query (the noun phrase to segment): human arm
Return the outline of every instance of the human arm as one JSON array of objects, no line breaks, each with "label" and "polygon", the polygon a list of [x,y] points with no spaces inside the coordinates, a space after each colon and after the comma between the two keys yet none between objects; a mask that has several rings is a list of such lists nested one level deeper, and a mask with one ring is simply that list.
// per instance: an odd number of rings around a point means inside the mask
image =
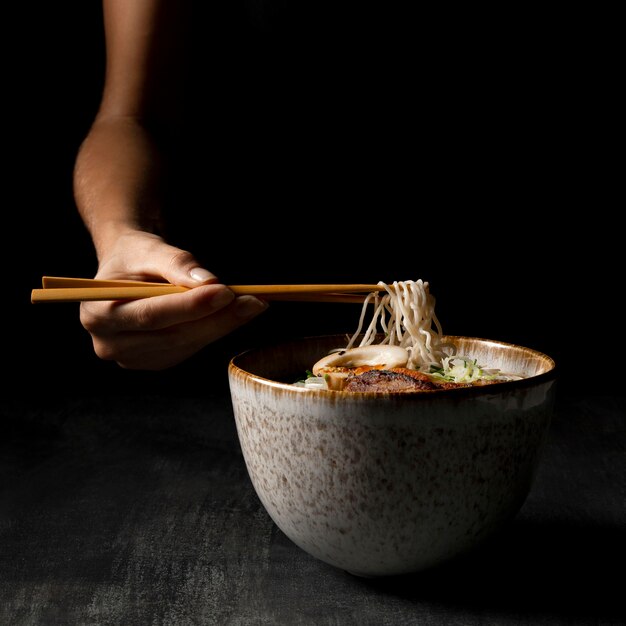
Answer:
[{"label": "human arm", "polygon": [[103,0],[106,44],[106,74],[102,100],[95,120],[77,155],[74,178],[75,197],[79,212],[92,237],[97,255],[99,278],[159,280],[196,288],[185,293],[122,303],[82,303],[80,320],[92,336],[96,353],[102,358],[114,360],[125,368],[160,369],[180,362],[210,342],[230,332],[265,308],[262,302],[250,297],[237,298],[209,271],[201,267],[191,253],[169,245],[163,237],[161,226],[162,183],[166,166],[163,148],[176,113],[176,77],[179,64],[183,63],[182,40],[184,33],[185,3],[165,0]]}]

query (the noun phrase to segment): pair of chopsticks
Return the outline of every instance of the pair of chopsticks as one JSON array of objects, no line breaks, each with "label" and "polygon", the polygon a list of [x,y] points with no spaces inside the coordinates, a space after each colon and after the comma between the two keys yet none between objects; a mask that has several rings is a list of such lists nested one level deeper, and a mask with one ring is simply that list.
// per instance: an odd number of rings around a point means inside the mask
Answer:
[{"label": "pair of chopsticks", "polygon": [[[52,302],[66,302],[132,300],[183,292],[190,288],[165,283],[123,280],[108,280],[43,276],[41,289],[32,289],[31,296],[31,303]],[[326,302],[362,303],[368,293],[381,291],[381,286],[365,284],[304,284],[300,285],[229,285],[229,289],[237,295],[252,295],[268,300]]]}]

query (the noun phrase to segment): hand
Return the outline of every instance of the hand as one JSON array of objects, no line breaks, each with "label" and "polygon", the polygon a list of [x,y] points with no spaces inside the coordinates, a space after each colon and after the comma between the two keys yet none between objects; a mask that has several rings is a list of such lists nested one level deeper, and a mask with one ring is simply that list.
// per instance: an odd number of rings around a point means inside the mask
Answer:
[{"label": "hand", "polygon": [[184,293],[167,295],[126,302],[86,302],[81,304],[80,317],[82,325],[91,335],[95,352],[102,359],[115,361],[123,368],[155,370],[167,368],[183,361],[210,343],[227,334],[262,312],[268,306],[264,302],[251,296],[237,297],[212,274],[200,266],[190,253],[167,244],[158,236],[139,231],[131,231],[118,239],[112,248],[101,260],[96,278],[144,280],[166,279],[170,283],[194,288]]}]

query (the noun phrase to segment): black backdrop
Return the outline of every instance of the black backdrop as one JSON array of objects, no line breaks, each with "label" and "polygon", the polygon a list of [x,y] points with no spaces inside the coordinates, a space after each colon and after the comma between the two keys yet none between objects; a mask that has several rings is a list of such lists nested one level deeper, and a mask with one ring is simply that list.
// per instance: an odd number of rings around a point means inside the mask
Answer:
[{"label": "black backdrop", "polygon": [[[336,247],[342,236],[324,223],[299,235],[317,241],[327,256],[339,259],[341,281],[368,281],[425,278],[438,300],[438,313],[446,332],[486,337],[519,343],[547,352],[558,360],[565,383],[575,390],[582,365],[585,386],[598,384],[621,350],[620,328],[622,315],[616,291],[620,286],[623,237],[615,217],[618,211],[607,190],[615,166],[605,158],[600,140],[605,131],[597,114],[603,88],[581,62],[580,52],[560,41],[555,49],[526,50],[530,64],[519,84],[517,115],[502,119],[502,142],[491,162],[506,161],[510,166],[486,174],[473,162],[480,147],[480,129],[474,129],[472,145],[445,134],[446,149],[437,156],[437,167],[447,173],[425,197],[417,181],[406,209],[395,213],[400,224],[389,237],[389,229],[375,222],[371,232],[376,245],[361,252]],[[230,355],[247,347],[286,336],[353,331],[359,312],[351,307],[275,305],[258,321],[175,369],[160,373],[128,372],[94,357],[88,335],[80,328],[77,304],[31,306],[28,295],[44,275],[91,276],[95,271],[95,259],[88,236],[77,215],[72,197],[71,179],[74,156],[98,105],[104,64],[100,3],[77,2],[54,6],[43,3],[32,16],[21,9],[13,21],[11,61],[7,66],[9,90],[6,129],[9,140],[5,206],[4,266],[10,284],[5,303],[6,362],[11,365],[9,382],[28,380],[34,393],[60,393],[78,383],[83,390],[105,383],[124,388],[180,388],[180,383],[206,385],[209,373],[224,382],[224,367]],[[231,261],[242,275],[251,264],[245,255],[233,254]],[[262,235],[267,223],[257,217],[252,226]],[[291,258],[286,263],[315,265],[307,259]],[[348,209],[359,215],[369,207],[353,206]],[[469,115],[457,126],[473,125]],[[466,105],[459,93],[458,111]],[[428,63],[437,63],[434,51]]]}]

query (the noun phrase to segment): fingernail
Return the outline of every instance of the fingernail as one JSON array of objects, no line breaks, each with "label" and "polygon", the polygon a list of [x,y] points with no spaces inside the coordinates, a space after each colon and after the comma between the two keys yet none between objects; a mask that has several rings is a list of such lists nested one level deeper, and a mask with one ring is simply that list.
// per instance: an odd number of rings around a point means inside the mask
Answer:
[{"label": "fingernail", "polygon": [[216,279],[215,275],[203,268],[198,267],[190,270],[189,274],[194,281],[201,282],[205,282],[211,279]]},{"label": "fingernail", "polygon": [[226,306],[232,302],[235,296],[233,292],[228,289],[223,289],[216,294],[211,300],[211,304],[214,309],[220,309]]},{"label": "fingernail", "polygon": [[253,296],[240,296],[237,300],[235,308],[235,315],[241,318],[245,318],[252,317],[262,312],[267,308],[267,304]]}]

